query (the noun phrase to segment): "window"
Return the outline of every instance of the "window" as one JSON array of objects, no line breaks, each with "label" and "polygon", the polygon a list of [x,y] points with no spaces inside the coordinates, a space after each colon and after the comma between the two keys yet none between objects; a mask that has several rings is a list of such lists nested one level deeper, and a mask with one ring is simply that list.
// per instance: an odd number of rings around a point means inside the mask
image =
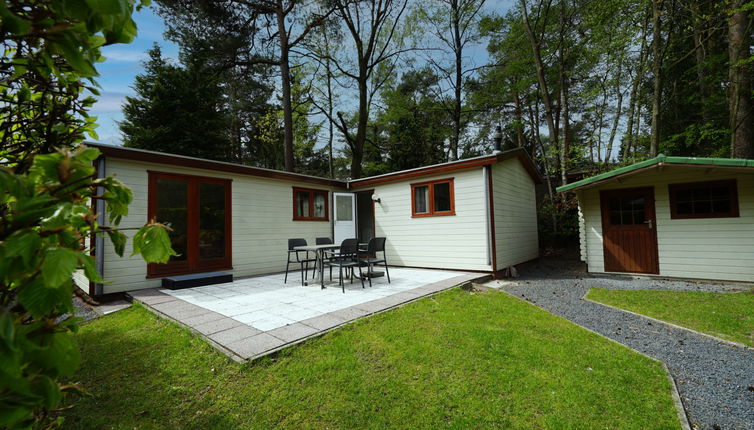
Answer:
[{"label": "window", "polygon": [[440,180],[414,184],[411,185],[412,200],[412,217],[455,215],[454,206],[453,178]]},{"label": "window", "polygon": [[736,180],[717,181],[676,184],[669,185],[669,191],[671,214],[671,219],[711,218],[730,217],[739,217],[739,212]]},{"label": "window", "polygon": [[645,223],[645,196],[628,196],[626,197],[616,197],[608,199],[609,220],[609,224],[613,226],[622,225],[640,225]]},{"label": "window", "polygon": [[322,190],[299,188],[293,187],[293,220],[302,220],[325,221],[329,221],[328,195],[328,191]]},{"label": "window", "polygon": [[231,268],[231,180],[149,171],[148,204],[148,218],[164,224],[171,228],[169,235],[172,247],[178,255],[173,257],[165,264],[147,264],[147,277],[154,277],[228,269]]}]

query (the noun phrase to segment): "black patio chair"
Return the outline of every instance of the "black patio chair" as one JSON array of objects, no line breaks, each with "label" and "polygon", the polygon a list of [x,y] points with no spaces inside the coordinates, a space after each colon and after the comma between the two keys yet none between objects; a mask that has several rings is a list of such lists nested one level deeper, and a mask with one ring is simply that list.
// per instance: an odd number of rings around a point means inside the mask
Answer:
[{"label": "black patio chair", "polygon": [[[287,283],[287,278],[289,267],[291,263],[300,265],[302,277],[302,283],[303,285],[307,277],[308,268],[308,264],[313,261],[316,266],[316,258],[309,258],[309,251],[305,251],[295,250],[296,247],[308,245],[306,239],[300,238],[294,238],[292,239],[288,239],[288,251],[284,282]],[[304,253],[305,257],[301,259],[301,253]],[[291,260],[293,255],[295,255],[295,260]]]},{"label": "black patio chair", "polygon": [[[385,271],[387,278],[389,284],[390,282],[389,272],[385,249],[386,239],[385,237],[374,237],[368,243],[367,248],[359,250],[359,261],[363,263],[367,266],[367,274],[369,281],[371,287],[371,275],[373,267],[381,264],[385,269]],[[382,258],[378,258],[377,252],[382,252]]]},{"label": "black patio chair", "polygon": [[339,285],[341,285],[343,293],[345,293],[345,284],[343,280],[343,269],[345,268],[347,272],[350,270],[350,282],[353,284],[354,268],[358,268],[359,272],[359,278],[364,289],[364,277],[361,269],[364,265],[358,258],[358,239],[345,239],[340,246],[339,253],[333,255],[324,262],[330,267],[330,278],[332,281],[332,267],[334,266],[339,268]]}]

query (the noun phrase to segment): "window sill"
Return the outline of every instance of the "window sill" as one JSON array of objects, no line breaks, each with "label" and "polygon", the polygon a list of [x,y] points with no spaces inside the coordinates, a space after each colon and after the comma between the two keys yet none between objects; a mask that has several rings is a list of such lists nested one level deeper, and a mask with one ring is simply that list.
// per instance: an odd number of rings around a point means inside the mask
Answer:
[{"label": "window sill", "polygon": [[671,220],[695,219],[708,219],[731,218],[738,218],[741,216],[738,214],[729,214],[704,214],[682,215],[671,215]]},{"label": "window sill", "polygon": [[431,217],[450,216],[454,216],[456,215],[454,211],[452,212],[428,213],[426,214],[412,214],[412,218],[424,218]]},{"label": "window sill", "polygon": [[317,221],[324,222],[331,221],[327,218],[299,218],[296,217],[292,218],[292,221]]}]

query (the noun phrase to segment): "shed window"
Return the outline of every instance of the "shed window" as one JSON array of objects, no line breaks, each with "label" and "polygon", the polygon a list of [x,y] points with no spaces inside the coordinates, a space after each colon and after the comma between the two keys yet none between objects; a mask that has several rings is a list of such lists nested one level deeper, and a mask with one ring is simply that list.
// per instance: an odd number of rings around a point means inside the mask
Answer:
[{"label": "shed window", "polygon": [[412,202],[412,217],[418,217],[435,216],[454,215],[454,201],[453,178],[414,184],[411,185]]},{"label": "shed window", "polygon": [[669,185],[670,206],[672,219],[711,218],[734,217],[739,217],[737,185],[735,180],[716,181],[676,184]]},{"label": "shed window", "polygon": [[300,220],[329,221],[328,191],[322,190],[299,188],[293,187],[293,220]]}]

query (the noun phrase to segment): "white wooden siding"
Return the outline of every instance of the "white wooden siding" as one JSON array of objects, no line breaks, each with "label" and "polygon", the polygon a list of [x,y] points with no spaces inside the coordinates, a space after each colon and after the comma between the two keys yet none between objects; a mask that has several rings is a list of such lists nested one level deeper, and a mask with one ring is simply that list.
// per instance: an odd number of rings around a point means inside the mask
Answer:
[{"label": "white wooden siding", "polygon": [[[491,271],[487,256],[488,248],[485,207],[484,178],[481,167],[469,170],[449,172],[445,174],[425,176],[374,186],[374,193],[381,198],[381,203],[375,203],[376,235],[387,237],[386,250],[389,264],[394,265],[434,268]],[[411,197],[411,183],[450,178],[454,178],[455,216],[422,217],[412,218]],[[361,187],[368,190],[373,187]]]},{"label": "white wooden siding", "polygon": [[[741,281],[754,281],[754,174],[726,172],[722,169],[709,172],[699,168],[665,166],[661,171],[655,169],[626,178],[619,183],[613,182],[594,189],[587,189],[580,192],[580,207],[584,214],[585,224],[581,236],[586,242],[586,254],[589,272],[604,272],[604,262],[599,190],[650,186],[654,187],[660,276]],[[680,219],[670,219],[668,184],[729,179],[737,179],[740,217],[734,218]]]},{"label": "white wooden siding", "polygon": [[497,266],[498,270],[534,259],[538,257],[538,243],[537,220],[535,185],[532,179],[519,160],[514,158],[493,165],[492,170],[494,206],[495,236]]},{"label": "white wooden siding", "polygon": [[[129,208],[129,214],[121,223],[122,227],[139,227],[147,222],[148,182],[147,170],[232,179],[232,273],[237,277],[277,272],[285,270],[287,238],[302,237],[312,244],[316,237],[331,237],[331,223],[320,221],[292,221],[292,189],[293,185],[311,188],[332,190],[331,186],[305,185],[288,181],[210,171],[112,158],[107,158],[106,174],[114,176],[133,190],[134,199]],[[129,241],[123,258],[118,257],[109,242],[105,239],[104,277],[107,282],[104,286],[104,294],[160,286],[160,279],[146,279],[146,263],[139,257],[131,257],[133,231],[128,231]]]}]

